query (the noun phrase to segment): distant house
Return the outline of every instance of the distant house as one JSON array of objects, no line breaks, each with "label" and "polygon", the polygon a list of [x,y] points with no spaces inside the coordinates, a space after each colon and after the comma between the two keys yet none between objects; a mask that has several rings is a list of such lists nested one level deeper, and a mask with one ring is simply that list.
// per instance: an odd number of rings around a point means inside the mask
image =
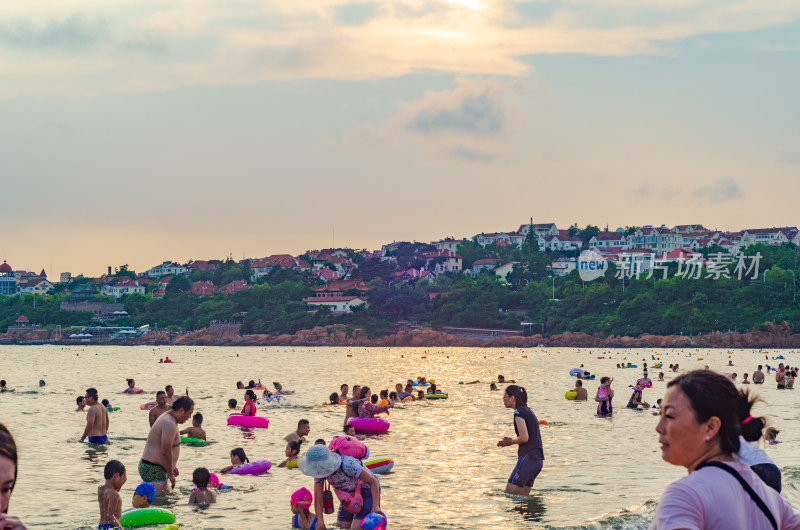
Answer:
[{"label": "distant house", "polygon": [[437,250],[447,250],[456,253],[458,250],[458,246],[468,241],[465,239],[461,239],[459,240],[449,237],[435,242],[431,242],[432,245],[436,247]]},{"label": "distant house", "polygon": [[362,280],[333,280],[328,282],[323,286],[312,288],[315,293],[315,297],[321,298],[324,297],[339,297],[344,296],[344,292],[354,289],[359,291],[363,296],[373,289]]},{"label": "distant house", "polygon": [[220,290],[213,283],[205,281],[200,281],[192,284],[191,293],[202,296],[212,295],[218,292]]},{"label": "distant house", "polygon": [[555,223],[541,223],[537,224],[524,224],[519,227],[517,231],[519,233],[526,237],[531,230],[533,230],[536,237],[543,236],[553,236],[559,234],[559,230]]},{"label": "distant house", "polygon": [[773,245],[780,245],[789,242],[793,242],[798,240],[797,235],[799,230],[795,227],[783,227],[779,228],[773,228],[751,229],[742,230],[740,239],[742,246],[747,246],[756,244]]},{"label": "distant house", "polygon": [[212,263],[208,261],[202,260],[195,260],[191,261],[187,267],[187,270],[190,272],[194,270],[204,271],[207,270],[215,270],[217,266],[217,263]]},{"label": "distant house", "polygon": [[187,267],[171,261],[166,261],[150,269],[146,273],[149,278],[159,278],[163,276],[183,274],[187,272]]},{"label": "distant house", "polygon": [[482,271],[487,270],[491,270],[495,268],[498,264],[498,260],[494,259],[479,259],[474,262],[471,270],[470,275],[474,277],[479,275]]},{"label": "distant house", "polygon": [[614,247],[627,248],[629,247],[629,242],[627,237],[623,234],[615,232],[600,232],[589,240],[588,244],[589,248],[596,249],[601,249]]},{"label": "distant house", "polygon": [[233,293],[245,290],[251,287],[248,283],[240,280],[236,280],[229,283],[221,287],[219,290],[226,294],[233,294]]},{"label": "distant house", "polygon": [[559,258],[551,263],[551,265],[547,267],[548,271],[557,276],[564,276],[568,275],[571,271],[577,269],[577,258]]},{"label": "distant house", "polygon": [[356,307],[367,305],[367,300],[359,296],[335,296],[331,297],[314,297],[303,299],[310,307],[312,311],[316,311],[321,307],[328,307],[333,313],[350,313]]},{"label": "distant house", "polygon": [[474,238],[480,246],[485,247],[488,245],[499,244],[513,245],[519,247],[524,243],[526,236],[518,232],[500,232],[498,233],[492,232],[490,233],[483,233],[475,235]]},{"label": "distant house", "polygon": [[539,236],[538,241],[539,249],[545,251],[567,251],[578,250],[582,248],[583,242],[580,238],[566,235],[555,235],[553,236]]},{"label": "distant house", "polygon": [[342,278],[343,274],[326,267],[321,269],[314,270],[312,273],[313,276],[322,280],[326,282],[333,280],[338,280]]},{"label": "distant house", "polygon": [[507,283],[507,278],[508,274],[512,272],[514,265],[520,264],[518,263],[520,262],[512,261],[499,266],[494,269],[494,273],[499,277],[501,282]]},{"label": "distant house", "polygon": [[250,280],[254,283],[257,279],[269,274],[273,269],[277,267],[293,269],[302,271],[311,270],[311,265],[303,260],[292,256],[288,254],[279,254],[263,258],[253,259],[249,260],[250,272]]},{"label": "distant house", "polygon": [[454,252],[449,250],[436,250],[438,251],[424,253],[423,256],[426,260],[425,268],[432,271],[437,275],[449,272],[460,272],[462,269],[462,264],[463,258]]},{"label": "distant house", "polygon": [[23,294],[30,293],[42,295],[48,294],[54,287],[52,283],[45,279],[31,279],[19,284],[19,292]]},{"label": "distant house", "polygon": [[404,271],[395,272],[392,276],[396,279],[405,283],[407,283],[421,279],[429,278],[433,276],[433,272],[426,270],[420,270],[412,268]]},{"label": "distant house", "polygon": [[126,279],[113,284],[104,285],[100,293],[107,296],[119,297],[128,294],[145,294],[145,287],[140,285],[137,281]]}]

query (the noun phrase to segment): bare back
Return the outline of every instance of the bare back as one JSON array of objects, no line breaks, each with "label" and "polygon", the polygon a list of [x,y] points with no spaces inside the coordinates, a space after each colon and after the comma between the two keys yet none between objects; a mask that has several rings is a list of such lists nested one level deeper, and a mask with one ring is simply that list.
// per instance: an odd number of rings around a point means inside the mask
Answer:
[{"label": "bare back", "polygon": [[106,485],[102,485],[98,487],[98,499],[100,514],[100,524],[113,524],[121,518],[121,498],[118,492]]},{"label": "bare back", "polygon": [[94,437],[107,435],[109,422],[109,418],[106,408],[98,403],[96,403],[90,407],[87,414],[87,425],[89,428],[88,436]]},{"label": "bare back", "polygon": [[165,405],[164,407],[160,407],[157,405],[150,410],[149,415],[149,421],[151,428],[158,417],[159,417],[170,409],[170,407]]}]

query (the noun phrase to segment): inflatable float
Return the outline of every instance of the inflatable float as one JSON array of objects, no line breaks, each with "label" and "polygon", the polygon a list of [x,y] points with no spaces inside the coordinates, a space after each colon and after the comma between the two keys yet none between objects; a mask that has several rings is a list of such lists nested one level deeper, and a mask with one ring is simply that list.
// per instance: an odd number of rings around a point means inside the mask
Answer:
[{"label": "inflatable float", "polygon": [[386,473],[392,469],[394,465],[393,459],[385,458],[381,458],[364,462],[364,464],[372,473],[377,474],[381,474]]},{"label": "inflatable float", "polygon": [[265,473],[270,470],[272,463],[267,460],[258,460],[260,461],[251,462],[238,466],[230,470],[229,473],[243,475],[259,475]]},{"label": "inflatable float", "polygon": [[437,393],[438,394],[428,394],[424,396],[424,399],[447,399],[449,395],[445,394],[441,394]]},{"label": "inflatable float", "polygon": [[564,396],[567,400],[575,400],[577,396],[577,392],[573,391],[567,391]]},{"label": "inflatable float", "polygon": [[160,508],[149,507],[151,508],[145,508],[133,509],[126,511],[121,514],[120,521],[123,527],[132,526],[139,526],[161,524],[173,524],[176,520],[176,516],[167,510]]},{"label": "inflatable float", "polygon": [[575,377],[573,376],[582,375],[586,372],[583,369],[579,368],[574,368],[569,371],[569,375]]},{"label": "inflatable float", "polygon": [[257,428],[268,428],[269,421],[266,417],[237,415],[229,415],[227,419],[227,425]]},{"label": "inflatable float", "polygon": [[273,406],[280,405],[288,399],[285,395],[274,395],[270,397],[263,398],[257,399],[257,404],[263,406]]},{"label": "inflatable float", "polygon": [[145,403],[140,405],[140,410],[150,410],[156,406],[156,404],[154,403]]},{"label": "inflatable float", "polygon": [[210,441],[185,436],[181,436],[181,444],[193,446],[206,446],[210,445]]},{"label": "inflatable float", "polygon": [[367,418],[353,417],[348,419],[347,424],[353,426],[356,431],[387,432],[390,426],[390,422],[384,419],[378,418]]}]

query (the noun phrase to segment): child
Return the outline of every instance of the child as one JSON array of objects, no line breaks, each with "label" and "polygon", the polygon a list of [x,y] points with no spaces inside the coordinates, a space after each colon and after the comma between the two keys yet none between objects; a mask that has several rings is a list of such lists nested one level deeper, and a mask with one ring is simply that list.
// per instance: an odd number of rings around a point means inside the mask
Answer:
[{"label": "child", "polygon": [[190,437],[202,440],[206,440],[206,433],[201,427],[203,420],[202,414],[198,412],[193,415],[192,420],[192,427],[187,428],[180,431],[180,434]]},{"label": "child", "polygon": [[773,427],[768,427],[765,432],[765,436],[769,444],[773,445],[781,443],[781,442],[777,440],[777,436],[780,431]]},{"label": "child", "polygon": [[320,438],[321,439],[317,439],[314,444],[317,445],[326,445],[326,444],[325,440]]},{"label": "child", "polygon": [[137,486],[132,499],[132,507],[136,509],[149,507],[154,500],[155,494],[155,488],[153,484],[144,482]]},{"label": "child", "polygon": [[339,394],[335,392],[334,392],[330,394],[329,399],[329,405],[338,405],[340,402],[339,398]]},{"label": "child", "polygon": [[287,464],[293,461],[296,461],[300,451],[300,447],[302,446],[303,441],[299,441],[295,442],[289,442],[285,451],[286,459],[276,467],[286,467]]},{"label": "child", "polygon": [[398,402],[399,402],[397,392],[393,391],[389,393],[389,403],[394,404]]},{"label": "child", "polygon": [[125,466],[117,460],[111,460],[106,465],[104,469],[104,474],[105,482],[102,486],[98,487],[97,495],[100,511],[100,521],[98,528],[102,530],[117,528],[122,526],[120,521],[121,513],[121,499],[119,492],[127,479]]},{"label": "child", "polygon": [[108,399],[103,399],[101,402],[101,403],[109,412],[113,411],[113,408],[110,403]]},{"label": "child", "polygon": [[663,372],[659,372],[658,379],[659,382],[664,382],[664,374]]},{"label": "child", "polygon": [[231,451],[231,465],[224,467],[221,471],[221,473],[228,473],[231,469],[249,462],[249,460],[246,455],[243,448],[236,448]]},{"label": "child", "polygon": [[655,410],[651,413],[655,416],[661,415],[661,406],[662,400],[660,397],[658,400],[657,398],[656,406],[653,407],[657,410]]},{"label": "child", "polygon": [[229,399],[228,401],[228,405],[229,409],[235,410],[238,408],[237,405],[237,400],[235,399]]},{"label": "child", "polygon": [[495,391],[499,390],[496,384],[494,382],[490,384],[490,391]]},{"label": "child", "polygon": [[417,397],[416,399],[419,400],[424,399],[425,393],[423,390],[418,390]]},{"label": "child", "polygon": [[356,439],[361,440],[365,440],[367,436],[363,435],[360,435],[356,434],[355,429],[352,425],[346,425],[343,430],[345,435],[356,438]]},{"label": "child", "polygon": [[189,504],[207,504],[216,503],[217,492],[213,490],[209,490],[208,486],[210,478],[210,473],[207,468],[201,467],[194,470],[192,479],[197,489],[191,492],[189,499]]},{"label": "child", "polygon": [[293,493],[290,500],[290,504],[291,510],[294,515],[292,519],[292,527],[306,530],[315,528],[316,522],[316,516],[308,510],[313,502],[313,496],[309,490],[303,487]]},{"label": "child", "polygon": [[748,373],[744,373],[743,376],[742,384],[751,384],[751,383],[748,379]]}]

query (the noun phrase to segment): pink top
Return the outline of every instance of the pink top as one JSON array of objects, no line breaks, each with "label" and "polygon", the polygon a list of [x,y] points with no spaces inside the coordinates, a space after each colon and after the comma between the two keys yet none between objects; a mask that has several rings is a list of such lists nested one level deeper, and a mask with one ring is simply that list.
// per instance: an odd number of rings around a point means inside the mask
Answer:
[{"label": "pink top", "polygon": [[[250,401],[246,401],[244,406],[242,408],[242,414],[248,416],[255,416],[256,414],[256,406],[254,402]],[[247,405],[250,405],[250,413],[246,415],[244,411],[247,407]]]},{"label": "pink top", "polygon": [[[649,528],[653,530],[686,529],[726,530],[737,528],[770,528],[770,524],[766,516],[751,498],[736,479],[724,470],[712,467],[706,467],[692,473],[668,486],[661,498],[654,518]],[[736,462],[723,462],[736,470],[753,489],[769,509],[781,529],[800,528],[800,518],[776,491],[765,484],[747,465]]]}]

